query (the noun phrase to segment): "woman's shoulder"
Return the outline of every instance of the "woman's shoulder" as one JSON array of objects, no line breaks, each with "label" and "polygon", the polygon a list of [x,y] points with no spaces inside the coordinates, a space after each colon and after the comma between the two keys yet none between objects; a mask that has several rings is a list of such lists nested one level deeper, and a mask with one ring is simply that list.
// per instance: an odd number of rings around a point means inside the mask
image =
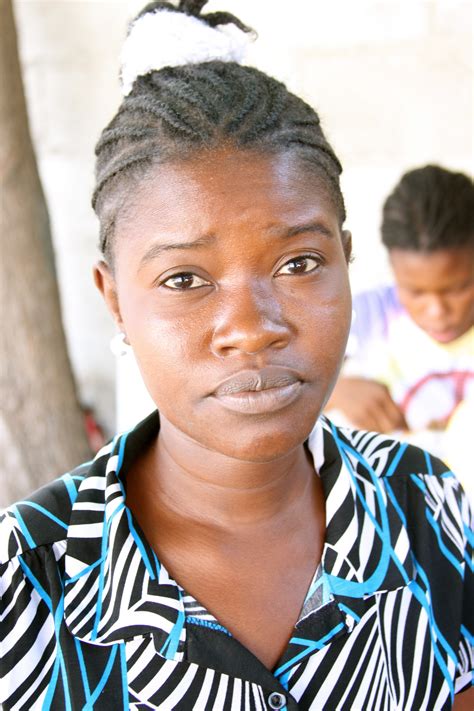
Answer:
[{"label": "woman's shoulder", "polygon": [[72,507],[76,499],[80,484],[88,473],[90,468],[90,461],[41,487],[26,498],[13,504],[0,513],[0,565],[6,564],[13,559],[31,550],[41,546],[52,545],[66,539]]},{"label": "woman's shoulder", "polygon": [[338,451],[338,465],[329,486],[338,485],[339,493],[346,492],[345,502],[353,500],[357,516],[364,520],[367,529],[374,528],[374,534],[399,545],[401,532],[405,531],[407,535],[404,539],[416,553],[420,560],[437,548],[443,555],[443,560],[453,564],[456,570],[461,571],[471,554],[473,535],[473,512],[469,501],[457,477],[444,462],[424,449],[383,434],[344,427],[337,427],[326,419],[326,435],[333,439]]},{"label": "woman's shoulder", "polygon": [[387,285],[356,293],[353,298],[353,316],[347,352],[348,356],[355,355],[362,349],[369,346],[373,341],[386,340],[392,324],[401,318],[405,318],[406,313],[399,301],[397,290],[394,285]]},{"label": "woman's shoulder", "polygon": [[362,325],[368,321],[372,326],[382,328],[391,318],[405,312],[399,300],[397,289],[394,284],[387,284],[357,293],[353,297],[353,307],[355,314],[355,325]]},{"label": "woman's shoulder", "polygon": [[403,479],[405,487],[414,488],[425,496],[436,496],[437,499],[450,497],[454,491],[458,502],[466,498],[458,479],[447,464],[427,450],[389,435],[336,425],[325,418],[325,428],[334,440],[341,456],[347,468],[354,472],[356,476],[366,478],[370,481],[376,478],[384,488],[400,487]]}]

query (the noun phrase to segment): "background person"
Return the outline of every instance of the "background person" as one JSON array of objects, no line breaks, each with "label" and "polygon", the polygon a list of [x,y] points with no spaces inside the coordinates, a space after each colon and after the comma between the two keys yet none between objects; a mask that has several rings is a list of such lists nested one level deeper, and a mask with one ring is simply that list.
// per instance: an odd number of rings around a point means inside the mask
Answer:
[{"label": "background person", "polygon": [[0,646],[1,696],[5,709],[141,708],[209,711],[328,708],[461,708],[472,701],[471,570],[468,566],[470,511],[459,483],[430,455],[381,435],[339,430],[320,415],[339,372],[349,329],[351,304],[347,266],[351,245],[339,183],[340,163],[325,137],[316,112],[268,75],[234,61],[242,36],[212,27],[243,24],[222,12],[201,17],[204,0],[182,0],[178,12],[168,3],[151,3],[134,24],[127,41],[122,76],[126,97],[98,143],[94,205],[100,220],[103,258],[95,267],[95,280],[115,321],[135,353],[142,375],[158,410],[131,431],[115,438],[95,459],[11,507],[2,518],[0,558],[2,631]]},{"label": "background person", "polygon": [[395,283],[358,294],[353,301],[353,321],[343,370],[328,405],[341,413],[343,418],[358,427],[384,432],[408,430],[415,440],[448,459],[450,453],[444,433],[459,404],[474,400],[474,184],[468,176],[434,165],[429,165],[407,172],[384,203],[381,231],[383,243],[387,249]]}]

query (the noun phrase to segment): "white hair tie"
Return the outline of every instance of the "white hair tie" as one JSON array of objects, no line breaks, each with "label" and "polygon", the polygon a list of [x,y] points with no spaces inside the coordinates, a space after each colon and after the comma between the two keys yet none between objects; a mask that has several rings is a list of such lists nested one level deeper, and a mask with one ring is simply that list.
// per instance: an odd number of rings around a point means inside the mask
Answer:
[{"label": "white hair tie", "polygon": [[121,83],[124,96],[129,94],[137,77],[145,75],[152,71],[157,71],[167,66],[178,66],[216,60],[242,63],[246,49],[252,36],[231,24],[213,28],[197,17],[168,9],[161,9],[141,16],[132,24],[121,53]]}]

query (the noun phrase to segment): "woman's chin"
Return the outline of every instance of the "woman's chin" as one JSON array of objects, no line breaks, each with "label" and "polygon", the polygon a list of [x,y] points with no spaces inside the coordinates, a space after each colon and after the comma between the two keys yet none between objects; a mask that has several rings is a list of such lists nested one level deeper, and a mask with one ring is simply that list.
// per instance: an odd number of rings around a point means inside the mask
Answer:
[{"label": "woman's chin", "polygon": [[316,416],[304,422],[300,421],[297,425],[280,427],[275,423],[253,428],[241,427],[237,438],[232,432],[225,440],[221,435],[218,441],[213,441],[213,450],[223,455],[237,460],[258,463],[270,462],[286,456],[303,444],[314,427],[317,418]]}]

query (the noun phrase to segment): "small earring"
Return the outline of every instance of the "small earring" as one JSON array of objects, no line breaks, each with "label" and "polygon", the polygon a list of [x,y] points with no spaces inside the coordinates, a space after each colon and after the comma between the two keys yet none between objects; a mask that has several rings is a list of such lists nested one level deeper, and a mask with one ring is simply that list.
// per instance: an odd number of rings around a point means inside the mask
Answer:
[{"label": "small earring", "polygon": [[116,357],[120,357],[125,355],[130,352],[131,348],[129,344],[126,339],[127,338],[125,333],[121,331],[113,336],[110,342],[110,349]]}]

